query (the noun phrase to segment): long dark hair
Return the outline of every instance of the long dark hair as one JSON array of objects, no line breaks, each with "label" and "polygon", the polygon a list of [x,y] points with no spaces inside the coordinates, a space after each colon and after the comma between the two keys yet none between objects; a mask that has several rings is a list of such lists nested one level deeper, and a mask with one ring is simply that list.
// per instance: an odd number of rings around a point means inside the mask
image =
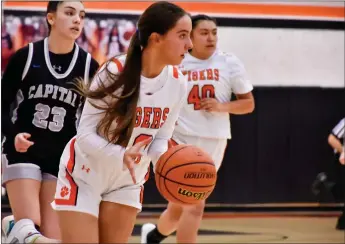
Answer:
[{"label": "long dark hair", "polygon": [[[172,3],[161,1],[152,4],[146,9],[139,19],[136,33],[132,37],[123,69],[120,73],[114,74],[108,70],[110,61],[107,62],[106,67],[101,72],[106,72],[105,79],[99,83],[99,87],[92,91],[89,86],[79,83],[81,89],[85,97],[93,99],[101,99],[107,103],[107,107],[102,107],[95,105],[91,100],[90,102],[93,106],[99,109],[104,110],[105,114],[97,126],[97,133],[105,137],[111,143],[127,146],[134,127],[136,114],[136,109],[139,97],[141,75],[142,63],[142,50],[147,47],[149,38],[152,33],[156,33],[163,35],[175,26],[178,20],[187,14],[182,8]],[[123,89],[121,95],[118,96],[113,93],[118,90]],[[115,120],[117,123],[116,128],[111,128]],[[111,101],[105,100],[107,96],[112,97]]]}]

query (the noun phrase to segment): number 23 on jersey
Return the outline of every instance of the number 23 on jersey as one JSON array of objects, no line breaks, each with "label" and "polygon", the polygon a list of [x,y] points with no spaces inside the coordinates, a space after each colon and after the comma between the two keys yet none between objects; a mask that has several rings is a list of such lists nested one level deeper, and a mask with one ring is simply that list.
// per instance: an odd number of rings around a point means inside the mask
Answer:
[{"label": "number 23 on jersey", "polygon": [[[54,132],[60,132],[64,125],[64,119],[66,115],[66,110],[62,107],[57,107],[55,106],[51,108],[47,105],[39,103],[35,106],[36,111],[32,122],[36,127],[44,129],[48,129]],[[53,121],[47,121],[51,113],[53,115],[52,120]]]}]

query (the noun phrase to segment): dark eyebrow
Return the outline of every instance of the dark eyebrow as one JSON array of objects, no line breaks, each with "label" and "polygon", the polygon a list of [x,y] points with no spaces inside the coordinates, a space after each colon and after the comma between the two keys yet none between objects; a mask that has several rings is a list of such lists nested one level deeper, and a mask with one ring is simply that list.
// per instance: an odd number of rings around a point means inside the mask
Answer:
[{"label": "dark eyebrow", "polygon": [[187,30],[181,30],[176,33],[180,33],[184,32],[188,34],[190,32]]},{"label": "dark eyebrow", "polygon": [[[202,31],[209,31],[209,29],[203,28],[204,29],[199,29]],[[210,31],[214,31],[218,29],[217,28],[214,28]]]},{"label": "dark eyebrow", "polygon": [[[67,6],[64,8],[68,8],[73,10],[75,11],[77,10],[73,7],[71,6]],[[86,14],[85,10],[81,10],[80,13],[82,13]]]}]

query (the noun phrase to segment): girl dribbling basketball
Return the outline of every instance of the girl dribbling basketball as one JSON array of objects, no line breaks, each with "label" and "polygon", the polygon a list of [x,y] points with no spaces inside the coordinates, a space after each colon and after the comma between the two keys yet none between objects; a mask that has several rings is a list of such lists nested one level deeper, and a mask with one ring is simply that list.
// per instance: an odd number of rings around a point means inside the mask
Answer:
[{"label": "girl dribbling basketball", "polygon": [[91,87],[82,89],[87,97],[77,134],[66,146],[61,159],[55,198],[53,205],[58,212],[63,243],[127,243],[133,229],[137,214],[141,209],[143,187],[151,160],[155,163],[167,149],[179,112],[186,95],[186,79],[173,65],[179,65],[183,59],[186,52],[192,47],[190,36],[192,26],[190,17],[183,9],[171,3],[165,2],[155,2],[144,11],[138,22],[138,28],[133,37],[127,54],[110,60],[102,66],[92,82]]},{"label": "girl dribbling basketball", "polygon": [[[242,64],[234,55],[221,52],[216,50],[217,40],[217,28],[215,20],[205,15],[192,16],[193,29],[191,34],[191,38],[194,46],[190,53],[185,58],[181,66],[182,71],[188,79],[188,96],[180,113],[177,125],[173,134],[172,141],[178,144],[189,144],[197,146],[209,153],[213,159],[217,169],[220,167],[227,144],[227,139],[231,139],[229,114],[244,114],[251,113],[254,109],[254,100],[251,92],[253,88],[246,76],[245,70]],[[161,215],[157,225],[149,224],[145,224],[142,228],[142,232],[141,243],[159,243],[177,229],[177,243],[197,243],[197,234],[202,218],[205,204],[205,200],[200,203],[190,206],[184,206],[169,202],[168,207]],[[232,92],[236,94],[237,101],[230,101]]]}]

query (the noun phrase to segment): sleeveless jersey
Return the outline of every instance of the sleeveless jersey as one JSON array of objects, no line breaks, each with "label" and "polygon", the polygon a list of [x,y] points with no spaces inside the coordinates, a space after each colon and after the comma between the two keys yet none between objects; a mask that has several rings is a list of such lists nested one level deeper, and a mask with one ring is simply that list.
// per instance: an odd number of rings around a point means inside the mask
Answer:
[{"label": "sleeveless jersey", "polygon": [[53,158],[59,159],[64,148],[68,142],[76,133],[76,125],[78,117],[78,113],[81,109],[83,102],[82,96],[75,92],[75,78],[80,78],[87,82],[90,76],[90,71],[91,55],[82,50],[75,43],[73,56],[70,64],[66,63],[61,65],[66,65],[66,70],[63,74],[56,71],[62,68],[60,65],[53,65],[50,59],[48,44],[48,37],[44,40],[29,44],[29,50],[27,60],[22,75],[22,79],[13,112],[12,121],[22,132],[26,132],[32,134],[29,140],[35,143],[28,149],[27,153],[20,153],[13,151],[13,145],[4,146],[5,152],[13,155],[12,159],[16,161],[29,162],[33,160],[45,160]]}]

